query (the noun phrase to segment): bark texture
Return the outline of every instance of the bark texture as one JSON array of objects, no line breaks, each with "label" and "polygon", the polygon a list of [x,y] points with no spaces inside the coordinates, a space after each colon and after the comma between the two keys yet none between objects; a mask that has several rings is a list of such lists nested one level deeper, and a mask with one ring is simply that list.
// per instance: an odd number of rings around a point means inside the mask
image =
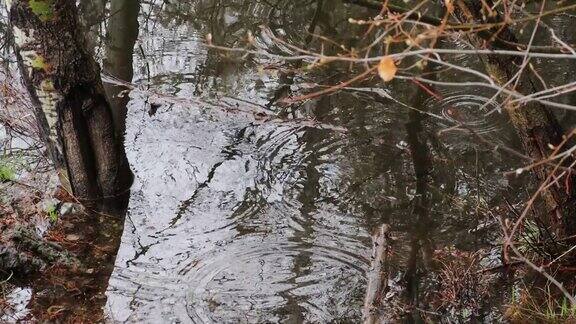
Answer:
[{"label": "bark texture", "polygon": [[389,262],[390,247],[389,236],[389,226],[383,223],[372,237],[373,245],[371,267],[368,273],[368,282],[365,297],[363,311],[363,324],[373,324],[385,321],[385,317],[382,313],[382,303],[388,289],[388,280],[390,275],[389,270],[390,265]]},{"label": "bark texture", "polygon": [[129,175],[122,146],[118,143],[111,110],[106,98],[100,75],[99,66],[85,48],[84,39],[79,25],[76,5],[74,0],[8,0],[9,18],[15,41],[15,47],[23,79],[37,108],[36,115],[50,154],[58,170],[63,184],[77,197],[85,202],[93,201],[105,197],[111,197],[118,194],[120,180]]},{"label": "bark texture", "polygon": [[[550,145],[555,147],[562,142],[564,133],[558,121],[549,109],[540,103],[532,101],[524,104],[519,104],[507,102],[504,107],[522,143],[524,151],[535,160],[539,161],[549,157],[552,152]],[[542,193],[546,208],[543,221],[559,236],[576,234],[576,191],[574,186],[553,185]],[[530,71],[526,69],[520,76],[517,83],[508,84],[518,72],[522,64],[523,57],[512,57],[500,55],[486,55],[485,60],[486,70],[497,84],[526,95],[536,92],[540,90]],[[477,39],[471,39],[479,48],[517,50],[511,45],[505,44],[517,44],[518,40],[508,26],[499,26],[479,34]],[[457,0],[456,13],[459,19],[473,23],[501,22],[502,18],[497,15],[492,17],[483,14],[482,2],[469,0]],[[536,177],[540,182],[545,181],[552,169],[544,165],[534,169]],[[568,180],[561,183],[575,183],[576,177],[571,173]]]},{"label": "bark texture", "polygon": [[[109,18],[105,49],[106,55],[103,64],[104,72],[123,81],[132,82],[133,74],[133,51],[138,35],[139,30],[138,15],[140,8],[140,4],[139,0],[111,0],[110,5],[110,12],[116,13]],[[125,121],[127,113],[127,104],[130,98],[126,95],[121,95],[121,91],[126,91],[126,88],[117,85],[105,84],[104,86],[112,108],[112,116],[114,121],[116,134],[121,141],[125,132]]]}]

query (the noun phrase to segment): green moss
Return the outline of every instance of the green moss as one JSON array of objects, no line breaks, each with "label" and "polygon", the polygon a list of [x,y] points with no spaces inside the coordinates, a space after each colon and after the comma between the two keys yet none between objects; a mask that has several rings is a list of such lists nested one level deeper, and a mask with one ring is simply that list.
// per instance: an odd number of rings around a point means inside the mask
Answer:
[{"label": "green moss", "polygon": [[5,164],[0,164],[0,182],[5,182],[10,181],[15,179],[15,173],[13,169],[9,166]]},{"label": "green moss", "polygon": [[56,207],[57,206],[51,205],[47,207],[46,212],[48,215],[51,222],[54,223],[57,221],[58,217],[58,213]]},{"label": "green moss", "polygon": [[40,87],[42,90],[43,91],[55,91],[54,85],[52,81],[50,79],[46,79],[41,82]]},{"label": "green moss", "polygon": [[29,6],[34,14],[38,16],[41,21],[48,21],[54,18],[54,10],[53,8],[54,0],[29,0]]},{"label": "green moss", "polygon": [[38,69],[47,70],[48,64],[47,64],[42,56],[37,56],[32,60],[31,61],[31,66],[36,69]]}]

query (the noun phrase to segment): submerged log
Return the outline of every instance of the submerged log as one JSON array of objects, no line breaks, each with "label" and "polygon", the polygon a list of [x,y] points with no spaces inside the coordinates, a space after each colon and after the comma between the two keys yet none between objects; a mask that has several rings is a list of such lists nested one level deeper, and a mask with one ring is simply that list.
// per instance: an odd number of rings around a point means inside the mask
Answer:
[{"label": "submerged log", "polygon": [[74,256],[60,246],[41,237],[34,230],[23,225],[16,225],[13,229],[2,228],[3,232],[0,236],[0,270],[7,272],[11,271],[20,276],[26,275],[40,271],[46,268],[46,266],[58,264],[71,269],[82,269],[81,262]]},{"label": "submerged log", "polygon": [[371,267],[368,276],[368,281],[363,310],[364,324],[380,323],[382,316],[381,312],[383,299],[388,289],[389,263],[390,246],[389,233],[389,225],[383,223],[373,235],[373,247]]}]

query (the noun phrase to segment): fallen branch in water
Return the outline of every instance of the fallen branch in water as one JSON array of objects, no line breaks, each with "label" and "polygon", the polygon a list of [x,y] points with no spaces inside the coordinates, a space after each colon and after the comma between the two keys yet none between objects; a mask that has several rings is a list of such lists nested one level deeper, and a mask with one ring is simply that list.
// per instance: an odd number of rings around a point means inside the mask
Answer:
[{"label": "fallen branch in water", "polygon": [[26,275],[44,269],[47,265],[59,264],[72,269],[82,269],[82,264],[77,258],[57,244],[47,240],[38,235],[34,230],[23,226],[17,226],[11,230],[4,229],[5,233],[0,238],[0,270],[5,271],[14,271],[20,275]]},{"label": "fallen branch in water", "polygon": [[[331,130],[344,133],[348,130],[343,127],[335,125],[319,122],[310,118],[293,118],[291,119],[278,117],[274,112],[260,105],[243,100],[238,98],[226,97],[219,98],[219,102],[212,102],[198,98],[184,98],[159,92],[154,90],[144,88],[138,85],[107,75],[102,75],[103,82],[125,87],[129,91],[140,93],[169,103],[209,107],[220,111],[240,113],[245,115],[254,119],[254,123],[261,124],[267,123],[286,124],[301,127],[307,127]],[[242,108],[240,102],[245,105]]]},{"label": "fallen branch in water", "polygon": [[368,281],[363,310],[364,324],[381,323],[380,312],[382,305],[382,300],[385,295],[388,288],[389,264],[388,259],[390,252],[389,225],[384,224],[379,227],[377,231],[373,236],[373,250],[371,266],[368,275]]}]

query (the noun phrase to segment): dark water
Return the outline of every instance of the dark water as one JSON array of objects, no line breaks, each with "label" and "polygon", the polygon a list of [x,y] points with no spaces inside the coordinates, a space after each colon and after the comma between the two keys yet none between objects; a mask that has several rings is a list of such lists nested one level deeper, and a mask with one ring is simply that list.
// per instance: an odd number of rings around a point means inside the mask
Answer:
[{"label": "dark water", "polygon": [[[396,242],[392,260],[390,308],[416,305],[404,319],[418,322],[419,313],[433,315],[438,307],[429,303],[436,277],[428,261],[441,253],[483,251],[479,264],[484,267],[498,265],[498,227],[492,213],[499,206],[520,201],[525,193],[525,178],[507,178],[501,175],[522,165],[522,161],[495,149],[496,145],[519,149],[509,124],[490,99],[493,93],[470,88],[437,88],[438,98],[432,98],[408,80],[383,84],[374,77],[331,95],[291,104],[281,103],[282,99],[345,80],[363,71],[361,67],[333,64],[328,67],[309,67],[310,62],[283,62],[258,56],[224,52],[205,47],[207,33],[216,44],[233,47],[245,46],[250,31],[257,47],[269,54],[295,54],[289,46],[274,43],[273,36],[310,50],[334,53],[337,47],[310,35],[322,35],[348,47],[361,46],[372,39],[362,39],[365,30],[348,24],[348,18],[372,17],[376,13],[337,1],[282,1],[213,0],[165,1],[96,0],[81,2],[82,21],[91,28],[89,44],[103,64],[107,90],[117,114],[127,116],[125,146],[135,176],[121,244],[107,292],[106,314],[110,322],[183,323],[360,322],[372,247],[371,233],[383,223],[390,224]],[[495,320],[491,306],[501,304],[498,287],[479,309],[451,315],[458,319],[474,316]],[[465,131],[443,131],[460,122],[484,139],[483,143]],[[480,63],[475,58],[454,56],[455,63],[478,68]],[[129,91],[115,84],[114,78],[134,82],[136,89]],[[466,80],[466,76],[448,72],[441,75],[447,80]],[[262,112],[280,117],[268,122]],[[458,47],[463,45],[449,41],[440,46]],[[25,299],[29,291],[17,295]]]},{"label": "dark water", "polygon": [[[281,2],[274,5],[258,1],[197,1],[173,2],[153,1],[142,5],[138,14],[139,30],[133,57],[133,82],[141,87],[129,94],[125,145],[135,177],[124,233],[108,291],[107,314],[112,322],[238,323],[243,322],[359,322],[371,250],[371,232],[382,222],[390,223],[398,238],[397,269],[426,256],[415,250],[414,241],[439,249],[453,245],[468,251],[488,246],[483,228],[490,228],[495,222],[478,211],[499,203],[509,184],[500,173],[515,166],[463,134],[437,136],[436,132],[460,120],[495,144],[515,145],[501,114],[483,118],[493,108],[484,94],[470,89],[442,89],[443,100],[424,98],[419,104],[435,116],[413,121],[408,108],[386,98],[390,95],[410,105],[418,94],[414,85],[399,82],[385,85],[373,80],[330,96],[290,105],[279,104],[277,99],[300,93],[310,83],[332,84],[352,75],[347,66],[306,70],[294,77],[289,70],[302,68],[309,63],[296,62],[288,63],[221,52],[204,47],[206,33],[211,33],[213,42],[229,46],[243,46],[248,30],[254,34],[256,44],[270,53],[289,53],[289,48],[274,45],[268,33],[302,46],[319,49],[320,41],[310,39],[306,31],[329,36],[349,46],[361,41],[361,34],[349,28],[346,21],[350,15],[363,17],[370,13],[335,1]],[[419,194],[408,135],[412,126],[425,129],[417,133],[434,146],[430,153],[436,174],[426,213],[417,213]],[[290,118],[305,118],[342,128],[346,131],[305,126],[298,122],[268,122],[221,106],[255,109],[253,105]],[[156,96],[151,90],[177,97]],[[127,55],[124,48],[116,55]]]}]

